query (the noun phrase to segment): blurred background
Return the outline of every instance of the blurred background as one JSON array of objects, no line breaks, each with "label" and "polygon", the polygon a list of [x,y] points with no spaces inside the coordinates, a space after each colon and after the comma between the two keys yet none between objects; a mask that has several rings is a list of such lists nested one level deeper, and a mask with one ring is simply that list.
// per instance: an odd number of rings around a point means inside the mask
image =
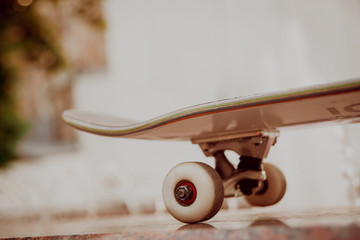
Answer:
[{"label": "blurred background", "polygon": [[[185,161],[201,161],[214,165],[213,159],[204,157],[199,147],[188,142],[165,142],[130,140],[102,137],[76,131],[62,123],[61,114],[65,109],[74,108],[141,121],[184,107],[218,99],[282,90],[360,77],[360,0],[222,1],[73,0],[2,0],[0,7],[0,163],[0,220],[19,219],[57,219],[90,216],[98,217],[138,213],[151,213],[165,211],[161,195],[162,181],[169,170],[178,163]],[[268,160],[283,170],[288,182],[287,194],[275,208],[284,209],[309,209],[323,207],[331,208],[360,206],[360,125],[320,126],[281,132],[277,145],[271,149]],[[248,207],[244,200],[240,198],[227,201],[226,206],[231,209]]]}]

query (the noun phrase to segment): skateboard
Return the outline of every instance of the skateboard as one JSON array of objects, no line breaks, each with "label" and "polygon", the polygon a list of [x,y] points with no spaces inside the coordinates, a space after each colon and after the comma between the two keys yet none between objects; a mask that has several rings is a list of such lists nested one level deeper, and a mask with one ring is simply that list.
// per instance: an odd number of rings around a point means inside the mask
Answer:
[{"label": "skateboard", "polygon": [[[172,140],[189,141],[200,146],[205,156],[215,158],[215,169],[202,162],[187,162],[181,163],[172,168],[165,178],[162,190],[163,199],[168,212],[177,219],[185,223],[195,223],[210,219],[218,212],[222,205],[224,197],[233,197],[244,196],[247,202],[254,206],[268,206],[278,203],[283,197],[286,190],[286,180],[281,170],[274,165],[263,162],[279,136],[280,130],[302,125],[352,123],[360,123],[360,79],[344,81],[291,90],[215,101],[185,108],[142,122],[136,122],[75,110],[68,110],[63,113],[62,117],[65,122],[76,129],[95,134],[112,137],[155,140]],[[240,157],[239,166],[232,165],[223,153],[227,150],[235,151]]]}]

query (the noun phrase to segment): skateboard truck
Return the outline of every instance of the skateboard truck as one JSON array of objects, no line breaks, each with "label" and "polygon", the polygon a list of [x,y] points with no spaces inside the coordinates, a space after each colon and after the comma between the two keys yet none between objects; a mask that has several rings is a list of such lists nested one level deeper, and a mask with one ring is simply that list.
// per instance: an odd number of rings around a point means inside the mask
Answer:
[{"label": "skateboard truck", "polygon": [[[222,179],[224,187],[224,197],[235,197],[243,195],[250,195],[261,190],[263,188],[266,175],[262,165],[262,160],[267,157],[271,146],[275,145],[279,132],[275,130],[273,131],[257,131],[238,134],[231,134],[211,137],[197,138],[192,139],[192,143],[198,144],[206,156],[213,156],[215,159],[215,169],[219,174]],[[236,170],[223,153],[227,150],[230,150],[235,152],[240,155],[240,162]]]}]

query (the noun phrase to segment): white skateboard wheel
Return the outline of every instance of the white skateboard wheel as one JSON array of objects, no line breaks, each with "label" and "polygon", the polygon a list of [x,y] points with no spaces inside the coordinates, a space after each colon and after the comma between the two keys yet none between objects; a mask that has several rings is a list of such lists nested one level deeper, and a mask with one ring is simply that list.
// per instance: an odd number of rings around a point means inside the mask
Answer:
[{"label": "white skateboard wheel", "polygon": [[264,183],[264,188],[258,192],[254,194],[249,196],[245,196],[246,201],[253,206],[268,206],[273,205],[279,202],[283,197],[286,191],[286,180],[284,175],[281,170],[274,165],[269,163],[265,163],[263,164],[266,174],[266,179]]},{"label": "white skateboard wheel", "polygon": [[170,214],[179,221],[186,223],[194,223],[204,221],[210,219],[218,212],[222,205],[224,197],[224,190],[222,180],[216,171],[211,167],[203,163],[197,162],[186,162],[177,165],[168,173],[164,180],[162,192],[165,205]]}]

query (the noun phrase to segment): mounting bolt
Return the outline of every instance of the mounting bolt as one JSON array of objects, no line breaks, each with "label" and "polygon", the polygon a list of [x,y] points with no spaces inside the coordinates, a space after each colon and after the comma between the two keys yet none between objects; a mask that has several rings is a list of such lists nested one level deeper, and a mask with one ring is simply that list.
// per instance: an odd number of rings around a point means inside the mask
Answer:
[{"label": "mounting bolt", "polygon": [[263,143],[263,141],[262,137],[253,137],[251,140],[254,144],[255,145],[257,146]]}]

